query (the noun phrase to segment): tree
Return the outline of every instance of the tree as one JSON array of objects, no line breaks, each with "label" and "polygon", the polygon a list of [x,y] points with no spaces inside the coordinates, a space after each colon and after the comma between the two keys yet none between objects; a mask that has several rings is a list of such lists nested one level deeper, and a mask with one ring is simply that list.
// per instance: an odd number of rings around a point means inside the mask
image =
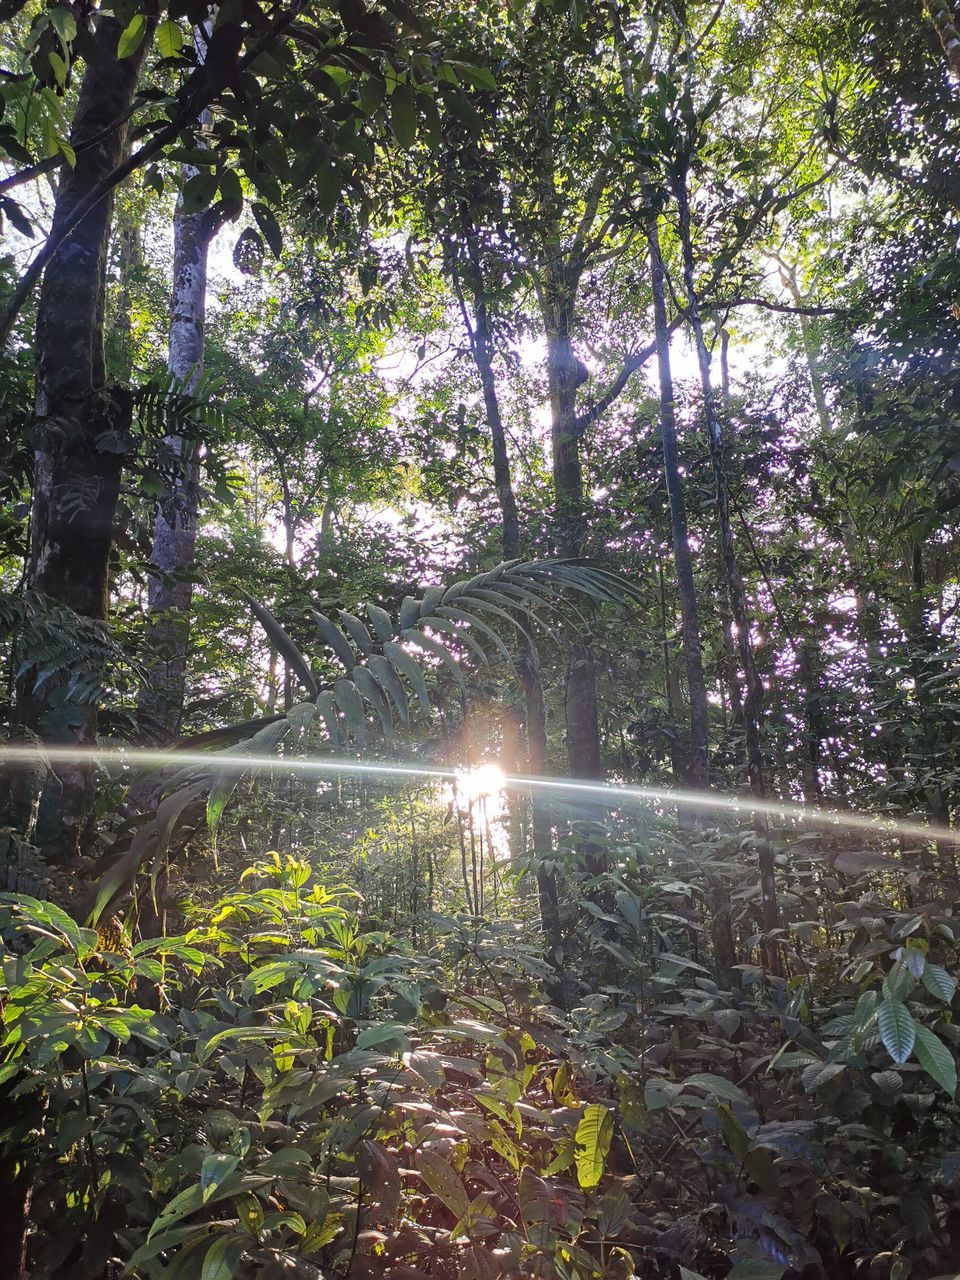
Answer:
[{"label": "tree", "polygon": [[[193,588],[194,563],[200,502],[200,472],[196,441],[177,435],[165,436],[161,447],[168,456],[172,476],[157,508],[154,525],[149,586],[146,647],[149,659],[137,710],[148,739],[157,742],[172,741],[178,736],[182,719]],[[177,386],[190,395],[199,390],[203,374],[208,252],[223,212],[210,210],[190,211],[181,192],[173,219],[173,255],[167,369]],[[209,22],[194,33],[198,67],[203,65],[213,26]],[[201,170],[190,164],[183,166],[183,186],[201,177]],[[200,127],[209,126],[213,120],[208,109],[201,117]]]},{"label": "tree", "polygon": [[[182,134],[190,141],[208,111],[218,110],[200,172],[189,179],[189,212],[200,215],[219,196],[218,208],[243,202],[240,169],[258,196],[252,208],[262,234],[279,253],[281,237],[273,206],[279,206],[284,193],[274,169],[295,189],[308,192],[323,184],[323,207],[334,208],[341,186],[369,154],[375,129],[359,81],[349,87],[323,69],[327,64],[342,73],[365,48],[374,50],[359,78],[382,86],[385,66],[409,79],[400,96],[431,93],[427,64],[410,52],[398,26],[384,19],[366,21],[349,12],[343,21],[310,29],[292,3],[264,23],[259,12],[235,22],[225,8],[218,11],[203,58],[198,60],[173,18],[164,22],[160,83],[170,60],[187,73],[175,94],[167,86],[137,95],[155,21],[152,11],[134,13],[124,28],[112,17],[98,22],[92,36],[64,18],[63,31],[86,50],[86,69],[69,144],[57,143],[59,156],[77,160],[60,185],[51,233],[21,278],[0,327],[4,339],[39,276],[45,272],[38,313],[38,415],[48,423],[46,443],[38,454],[29,584],[86,617],[106,617],[109,556],[132,407],[128,388],[106,386],[102,359],[104,270],[113,190],[132,172],[160,159]],[[84,770],[64,771],[45,788],[37,815],[24,813],[24,826],[53,860],[67,860],[80,849],[88,790]],[[93,711],[67,706],[51,711],[52,690],[39,699],[23,690],[20,719],[28,730],[58,739],[90,740],[95,732]],[[126,151],[129,122],[138,106],[158,99],[169,104],[168,116],[144,126],[149,138],[136,150]],[[339,133],[340,110],[329,111],[317,132],[318,90],[295,64],[301,54],[325,95],[344,104],[350,127]],[[250,128],[246,107],[254,92],[263,111],[272,102],[290,131]],[[189,554],[192,519],[181,522],[177,555]],[[15,180],[35,176],[38,167],[30,165]],[[179,659],[174,659],[171,684],[179,683]],[[419,22],[403,17],[404,26],[419,33]],[[70,53],[70,38],[62,38],[64,52]],[[205,7],[194,25],[207,19]]]},{"label": "tree", "polygon": [[[28,587],[91,619],[107,617],[109,561],[124,452],[133,414],[129,389],[107,383],[103,351],[105,268],[112,202],[109,195],[93,204],[68,241],[61,243],[49,261],[38,304],[36,351],[36,412],[44,433],[36,455]],[[51,236],[56,243],[63,228],[72,225],[104,181],[120,167],[127,147],[127,120],[149,41],[128,57],[117,57],[122,28],[115,19],[104,17],[97,27],[78,99],[70,145],[77,154],[75,166],[67,170],[59,184]],[[67,861],[78,852],[89,816],[89,790],[85,768],[61,767],[50,773],[39,796],[23,797],[25,829],[52,861]],[[21,689],[18,717],[23,728],[54,742],[90,743],[96,734],[95,707],[78,705],[67,686],[53,684],[40,693],[27,684]]]}]

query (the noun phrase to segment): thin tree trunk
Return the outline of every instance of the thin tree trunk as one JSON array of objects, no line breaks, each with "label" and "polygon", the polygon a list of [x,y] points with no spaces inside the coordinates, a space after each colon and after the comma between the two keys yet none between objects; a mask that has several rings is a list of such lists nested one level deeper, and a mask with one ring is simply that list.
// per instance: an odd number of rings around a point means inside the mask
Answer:
[{"label": "thin tree trunk", "polygon": [[664,477],[670,505],[671,531],[680,607],[682,644],[686,670],[690,717],[690,751],[689,784],[696,789],[705,789],[709,784],[708,745],[708,701],[703,669],[697,593],[689,542],[686,510],[678,452],[675,406],[669,344],[669,332],[666,309],[664,271],[656,219],[652,219],[648,232],[654,317],[659,380],[661,438],[664,463]]},{"label": "thin tree trunk", "polygon": [[[471,345],[483,394],[487,425],[491,438],[495,479],[502,520],[502,554],[507,562],[520,556],[520,523],[493,367],[493,348],[491,327],[476,250],[471,248],[471,287],[474,305],[474,321]],[[548,801],[535,789],[531,796],[532,829],[541,922],[549,953],[558,970],[562,973],[562,937],[556,872],[541,865],[552,854],[552,826]],[[547,766],[547,735],[545,705],[536,654],[521,636],[518,669],[524,692],[529,774],[535,777],[543,776]]]},{"label": "thin tree trunk", "polygon": [[680,691],[674,670],[667,616],[666,588],[662,558],[658,549],[657,560],[658,592],[660,616],[660,636],[666,716],[671,736],[671,762],[676,785],[682,789],[687,783],[690,772],[677,729],[676,709],[681,701]]},{"label": "thin tree trunk", "polygon": [[[44,276],[38,305],[36,411],[44,435],[36,453],[27,586],[84,615],[102,621],[108,614],[109,562],[125,447],[131,423],[132,402],[128,389],[107,384],[103,347],[106,262],[114,202],[108,197],[95,205],[55,253]],[[81,87],[70,137],[77,152],[76,167],[64,169],[58,189],[51,235],[55,236],[91,192],[123,160],[127,139],[126,125],[109,130],[109,125],[125,116],[133,100],[150,37],[131,56],[120,60],[115,56],[122,27],[113,17],[100,18]],[[48,861],[70,861],[79,852],[89,818],[89,767],[58,765],[49,771],[36,804],[18,805],[27,831]],[[96,706],[72,701],[62,681],[50,680],[40,694],[21,686],[17,720],[28,731],[59,745],[90,745],[96,738]],[[79,148],[84,139],[103,133],[97,147]]]},{"label": "thin tree trunk", "polygon": [[823,723],[823,695],[819,675],[819,645],[800,636],[796,643],[797,662],[804,692],[804,727],[801,774],[804,797],[808,803],[822,800],[823,792],[820,776],[823,743],[825,735]]},{"label": "thin tree trunk", "polygon": [[[685,501],[678,453],[676,419],[665,293],[665,275],[656,216],[648,227],[652,293],[658,366],[661,415],[661,438],[664,460],[664,475],[670,506],[672,539],[680,605],[682,645],[686,667],[690,718],[690,747],[689,784],[696,790],[707,791],[710,782],[708,749],[709,707],[703,669],[698,600],[689,541]],[[729,898],[721,882],[710,876],[707,889],[711,934],[718,973],[725,980],[733,974],[736,957],[730,917]]]},{"label": "thin tree trunk", "polygon": [[483,396],[486,420],[491,439],[495,482],[502,522],[502,547],[505,561],[518,558],[520,545],[520,528],[518,508],[512,483],[505,431],[500,410],[493,367],[492,332],[478,263],[475,258],[475,250],[471,248],[472,286],[475,318],[472,347]]},{"label": "thin tree trunk", "polygon": [[[571,332],[576,278],[576,267],[557,262],[546,266],[540,288],[540,300],[547,342],[547,366],[551,419],[551,434],[557,551],[561,557],[577,558],[584,552],[586,516],[576,406],[578,388],[586,374],[574,351]],[[595,659],[587,639],[573,642],[568,649],[565,688],[566,743],[569,774],[575,779],[594,780],[602,777],[600,730]],[[596,804],[581,800],[580,809],[584,820],[581,841],[583,864],[589,876],[599,876],[607,869],[605,847],[594,838],[598,813]],[[550,242],[560,244],[560,235],[550,237]]]},{"label": "thin tree trunk", "polygon": [[[745,686],[743,710],[747,774],[752,795],[763,802],[767,796],[763,764],[761,728],[764,694],[750,639],[750,615],[740,572],[732,526],[721,429],[711,378],[710,357],[705,341],[696,285],[689,202],[685,169],[674,182],[678,205],[684,281],[688,315],[694,338],[700,375],[708,446],[714,473],[723,570]],[[781,921],[776,887],[774,858],[765,815],[755,810],[754,824],[758,857],[761,899],[761,923],[767,938],[780,928]],[[774,975],[782,975],[783,969],[779,949],[775,942],[767,940],[765,948],[767,966]]]},{"label": "thin tree trunk", "polygon": [[[174,462],[175,473],[156,513],[152,548],[145,649],[148,656],[147,676],[139,696],[138,717],[147,738],[158,743],[176,739],[182,723],[190,631],[199,504],[198,462],[195,442],[173,434],[162,442]],[[203,366],[208,252],[215,226],[208,212],[185,213],[180,202],[175,212],[173,280],[167,368],[188,392],[197,389]],[[184,165],[185,181],[198,171]]]}]

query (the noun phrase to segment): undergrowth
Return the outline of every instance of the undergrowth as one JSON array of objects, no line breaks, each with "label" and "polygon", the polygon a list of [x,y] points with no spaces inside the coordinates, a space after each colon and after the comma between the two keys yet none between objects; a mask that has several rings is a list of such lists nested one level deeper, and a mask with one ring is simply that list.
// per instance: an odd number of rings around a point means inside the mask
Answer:
[{"label": "undergrowth", "polygon": [[419,944],[361,927],[356,896],[316,884],[309,864],[271,852],[212,905],[188,907],[182,934],[131,943],[118,922],[93,932],[50,904],[22,896],[4,901],[3,1142],[29,1162],[32,1175],[30,1256],[33,1275],[167,1280],[289,1277],[418,1280],[422,1277],[654,1277],[751,1279],[950,1276],[960,1269],[960,1140],[956,1102],[956,942],[952,914],[943,905],[897,910],[866,893],[838,907],[832,927],[798,926],[791,944],[793,978],[770,981],[759,966],[742,965],[723,984],[690,944],[679,881],[646,888],[612,877],[595,891],[584,955],[604,956],[567,1013],[545,1002],[542,985],[551,972],[529,930],[461,915],[421,914]]}]

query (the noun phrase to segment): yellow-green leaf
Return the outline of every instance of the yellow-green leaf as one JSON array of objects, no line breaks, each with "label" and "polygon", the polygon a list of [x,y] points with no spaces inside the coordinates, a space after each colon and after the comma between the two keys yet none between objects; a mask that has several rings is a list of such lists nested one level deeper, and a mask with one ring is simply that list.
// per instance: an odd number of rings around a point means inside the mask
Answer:
[{"label": "yellow-green leaf", "polygon": [[117,54],[118,59],[123,59],[132,55],[139,47],[142,42],[146,32],[146,19],[144,14],[140,13],[134,16],[122,33],[118,41]]},{"label": "yellow-green leaf", "polygon": [[596,1186],[599,1182],[603,1172],[606,1157],[609,1152],[614,1132],[614,1122],[611,1110],[602,1104],[592,1104],[587,1106],[576,1130],[575,1139],[576,1144],[575,1161],[579,1187],[586,1189]]},{"label": "yellow-green leaf", "polygon": [[173,58],[177,56],[183,47],[183,34],[177,22],[172,19],[167,19],[160,24],[157,30],[157,47],[162,58]]}]

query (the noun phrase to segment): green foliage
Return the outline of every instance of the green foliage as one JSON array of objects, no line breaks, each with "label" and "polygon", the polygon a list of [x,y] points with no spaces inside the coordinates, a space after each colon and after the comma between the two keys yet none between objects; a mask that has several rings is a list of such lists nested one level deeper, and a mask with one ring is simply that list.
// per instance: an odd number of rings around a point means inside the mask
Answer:
[{"label": "green foliage", "polygon": [[[937,1226],[937,1202],[953,1185],[960,1121],[954,1101],[957,1045],[949,1016],[957,952],[946,916],[923,918],[877,906],[857,914],[843,946],[819,949],[806,973],[779,986],[745,970],[742,987],[723,987],[688,953],[683,919],[664,908],[676,883],[652,879],[646,891],[619,890],[625,913],[604,941],[624,954],[604,986],[565,1015],[537,995],[536,955],[493,923],[422,913],[420,947],[361,923],[345,894],[321,889],[307,864],[270,853],[224,895],[188,905],[183,934],[133,943],[120,926],[84,930],[53,905],[7,894],[2,1086],[14,1093],[9,1143],[43,1111],[46,1118],[37,1154],[35,1274],[70,1266],[82,1277],[116,1256],[137,1276],[242,1275],[244,1267],[278,1261],[291,1272],[389,1276],[397,1266],[440,1267],[483,1253],[486,1276],[534,1276],[545,1265],[582,1280],[597,1280],[647,1246],[704,1275],[720,1250],[747,1276],[815,1264],[826,1247],[867,1251],[890,1244],[901,1199],[910,1198],[914,1234],[898,1246],[905,1268],[950,1252]],[[696,1230],[677,1232],[664,1208],[692,1197],[703,1213]],[[915,1061],[892,1068],[889,1041],[904,1059],[906,1016],[915,1030]],[[620,874],[632,878],[632,851],[620,861]],[[659,941],[652,951],[637,943],[651,932]]]},{"label": "green foliage", "polygon": [[4,648],[14,680],[33,696],[50,687],[57,692],[49,700],[43,728],[52,734],[73,723],[85,707],[98,706],[121,697],[136,686],[141,670],[106,624],[79,616],[63,605],[30,591],[0,594],[0,644]]}]

